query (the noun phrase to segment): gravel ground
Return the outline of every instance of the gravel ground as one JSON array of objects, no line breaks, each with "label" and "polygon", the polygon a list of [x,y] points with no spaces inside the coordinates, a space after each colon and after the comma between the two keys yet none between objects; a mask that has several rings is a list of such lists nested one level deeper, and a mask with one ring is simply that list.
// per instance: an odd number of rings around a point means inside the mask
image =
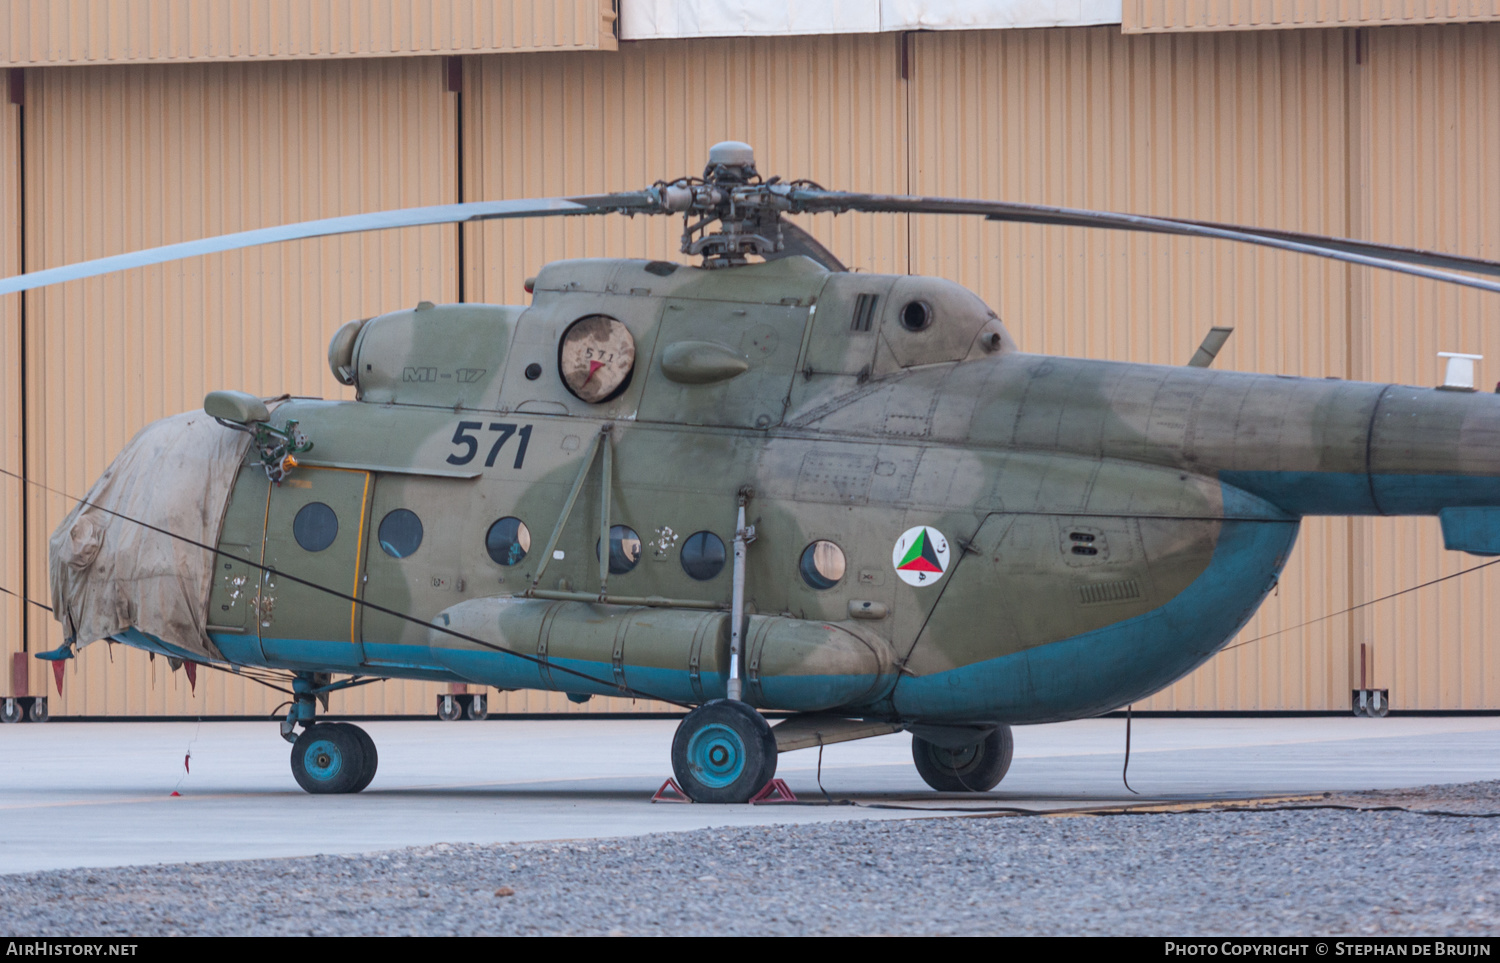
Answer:
[{"label": "gravel ground", "polygon": [[1470,813],[1500,813],[1500,782],[1484,782],[1421,787],[1406,789],[1333,794],[1326,797],[1329,802],[1363,807],[1393,806],[1414,810],[1433,810]]},{"label": "gravel ground", "polygon": [[[39,936],[172,935],[721,934],[1486,935],[1500,933],[1500,820],[1381,811],[1267,809],[1259,811],[1082,816],[933,818],[707,830],[600,841],[436,846],[370,854],[0,875],[0,934]],[[1328,804],[1500,813],[1500,782],[1325,797]]]}]

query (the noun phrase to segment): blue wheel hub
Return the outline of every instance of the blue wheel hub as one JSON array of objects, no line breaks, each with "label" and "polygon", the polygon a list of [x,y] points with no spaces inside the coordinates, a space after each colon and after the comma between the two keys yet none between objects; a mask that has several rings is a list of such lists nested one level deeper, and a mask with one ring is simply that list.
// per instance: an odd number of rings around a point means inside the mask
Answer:
[{"label": "blue wheel hub", "polygon": [[747,752],[740,735],[727,725],[714,723],[702,727],[690,737],[686,753],[687,759],[704,785],[714,788],[723,788],[735,782],[743,773],[746,762]]},{"label": "blue wheel hub", "polygon": [[310,743],[305,750],[303,760],[305,770],[310,777],[321,782],[335,779],[345,764],[341,748],[329,739],[319,738]]}]

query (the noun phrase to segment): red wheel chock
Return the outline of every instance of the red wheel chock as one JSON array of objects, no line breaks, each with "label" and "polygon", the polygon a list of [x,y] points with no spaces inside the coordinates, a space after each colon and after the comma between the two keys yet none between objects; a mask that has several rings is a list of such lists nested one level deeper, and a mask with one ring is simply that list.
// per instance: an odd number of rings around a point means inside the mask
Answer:
[{"label": "red wheel chock", "polygon": [[[686,803],[690,804],[693,802],[676,782],[674,778],[668,778],[651,798],[652,803],[664,802],[671,803]],[[675,796],[670,794],[675,792]]]},{"label": "red wheel chock", "polygon": [[797,802],[797,798],[782,779],[774,778],[749,800],[749,804],[767,804]]}]

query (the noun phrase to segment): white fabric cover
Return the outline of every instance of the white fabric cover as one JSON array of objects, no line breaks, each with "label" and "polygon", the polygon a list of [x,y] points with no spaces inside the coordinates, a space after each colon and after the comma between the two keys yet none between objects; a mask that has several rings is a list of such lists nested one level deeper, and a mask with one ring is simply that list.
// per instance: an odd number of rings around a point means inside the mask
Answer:
[{"label": "white fabric cover", "polygon": [[1116,24],[1122,21],[1122,0],[826,0],[817,4],[794,0],[622,0],[620,14],[621,38],[627,40],[714,37],[866,33],[913,30],[964,30]]},{"label": "white fabric cover", "polygon": [[248,434],[224,428],[200,410],[157,421],[141,429],[53,534],[50,541],[49,564],[54,614],[80,647],[132,627],[183,649],[213,659],[222,658],[206,635],[208,601],[214,569],[213,553],[126,519],[140,520],[203,545],[216,546],[227,500],[250,442]]},{"label": "white fabric cover", "polygon": [[880,0],[881,29],[885,31],[926,30],[965,30],[1117,24],[1122,22],[1122,0]]},{"label": "white fabric cover", "polygon": [[878,32],[880,28],[880,0],[827,0],[815,3],[776,2],[769,0],[621,0],[621,38],[627,40],[691,37],[861,33]]}]

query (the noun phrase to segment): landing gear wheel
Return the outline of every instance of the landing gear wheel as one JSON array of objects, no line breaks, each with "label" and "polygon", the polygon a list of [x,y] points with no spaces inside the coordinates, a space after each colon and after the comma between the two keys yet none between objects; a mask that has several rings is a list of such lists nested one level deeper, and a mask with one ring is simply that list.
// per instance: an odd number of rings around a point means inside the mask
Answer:
[{"label": "landing gear wheel", "polygon": [[466,714],[469,719],[477,721],[482,721],[486,719],[488,715],[487,702],[487,696],[483,694],[477,694],[472,696]]},{"label": "landing gear wheel", "polygon": [[39,697],[33,699],[29,712],[29,720],[33,723],[44,723],[48,721],[49,716],[47,699]]},{"label": "landing gear wheel", "polygon": [[462,707],[456,698],[451,695],[443,695],[438,697],[437,715],[440,720],[449,722],[458,720],[462,713]]},{"label": "landing gear wheel", "polygon": [[988,792],[1001,782],[1011,764],[1013,752],[1013,737],[1009,726],[1001,725],[978,743],[954,749],[946,748],[914,735],[912,745],[913,758],[918,772],[930,787],[941,792]]},{"label": "landing gear wheel", "polygon": [[291,764],[294,777],[303,790],[314,794],[347,793],[357,791],[366,772],[364,747],[357,728],[351,725],[322,723],[308,727],[299,735],[292,748]]},{"label": "landing gear wheel", "polygon": [[777,763],[776,742],[769,725],[757,711],[741,701],[714,700],[691,711],[681,723],[674,737],[671,756],[675,778],[689,798],[699,803],[745,803],[774,777]]},{"label": "landing gear wheel", "polygon": [[20,703],[13,698],[6,698],[0,705],[0,722],[5,724],[18,723],[22,720],[24,714]]},{"label": "landing gear wheel", "polygon": [[378,753],[373,740],[366,731],[359,727],[348,723],[338,723],[338,725],[351,730],[359,741],[363,752],[363,769],[360,778],[351,792],[361,792],[368,786],[375,776],[378,766]]}]

